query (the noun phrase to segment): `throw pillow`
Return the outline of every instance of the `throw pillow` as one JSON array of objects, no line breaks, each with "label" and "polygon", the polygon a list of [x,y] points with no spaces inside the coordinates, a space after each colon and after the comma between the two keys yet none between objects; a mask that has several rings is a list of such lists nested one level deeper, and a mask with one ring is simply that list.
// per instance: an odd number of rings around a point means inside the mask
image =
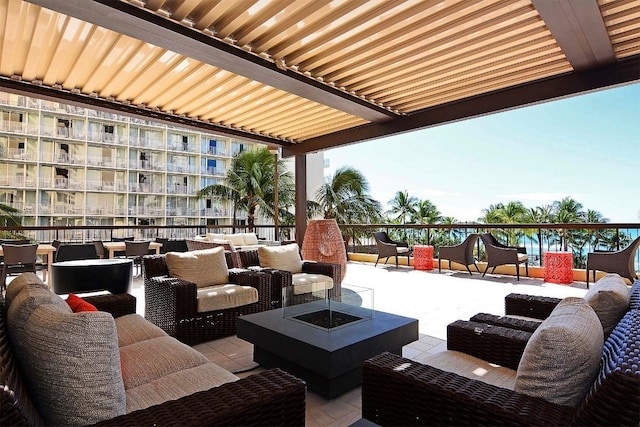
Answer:
[{"label": "throw pillow", "polygon": [[277,269],[289,271],[293,274],[300,273],[302,272],[302,262],[299,251],[299,246],[296,244],[287,244],[289,245],[277,246],[262,246],[258,248],[258,254],[260,267]]},{"label": "throw pillow", "polygon": [[74,313],[92,311],[98,311],[98,309],[92,304],[72,293],[70,293],[66,300],[67,303]]},{"label": "throw pillow", "polygon": [[48,288],[37,275],[36,273],[30,272],[26,272],[21,274],[10,282],[7,286],[5,294],[5,299],[6,307],[10,306],[14,298],[20,293],[22,289],[28,286],[36,286],[41,287],[48,290]]},{"label": "throw pillow", "polygon": [[526,346],[517,370],[515,391],[527,395],[541,398],[556,404],[575,408],[583,399],[597,376],[604,343],[602,326],[596,314],[583,298],[569,297],[562,300],[532,335]]},{"label": "throw pillow", "polygon": [[170,252],[166,254],[166,261],[170,276],[194,283],[199,287],[211,286],[216,285],[225,284],[229,282],[228,271],[223,247],[214,248],[185,252]]},{"label": "throw pillow", "polygon": [[585,294],[584,298],[594,310],[601,321],[605,336],[608,336],[628,309],[630,300],[630,296],[629,289],[623,279],[617,274],[607,274],[595,283],[593,287]]},{"label": "throw pillow", "polygon": [[244,238],[242,234],[231,234],[223,236],[223,239],[229,240],[233,245],[237,246],[241,246],[245,245],[245,243]]}]

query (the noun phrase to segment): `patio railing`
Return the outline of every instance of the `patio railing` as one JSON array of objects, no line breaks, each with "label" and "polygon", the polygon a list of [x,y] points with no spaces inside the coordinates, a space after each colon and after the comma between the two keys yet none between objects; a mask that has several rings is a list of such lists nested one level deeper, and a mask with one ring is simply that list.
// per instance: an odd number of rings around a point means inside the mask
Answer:
[{"label": "patio railing", "polygon": [[[418,244],[434,245],[436,258],[439,247],[456,244],[462,241],[471,233],[492,232],[502,243],[526,247],[530,260],[530,265],[540,265],[544,252],[549,251],[568,250],[574,253],[574,268],[585,268],[587,253],[604,250],[619,250],[627,246],[640,235],[640,223],[570,223],[564,224],[372,224],[340,225],[343,235],[348,237],[348,251],[354,253],[378,253],[371,232],[384,230],[394,239],[406,241],[411,245]],[[137,239],[153,239],[157,237],[184,239],[207,233],[227,233],[248,232],[248,227],[239,225],[201,225],[134,225],[44,226],[0,227],[0,231],[10,231],[40,242],[51,242],[55,240],[74,242],[88,242],[99,239],[104,240],[132,236]],[[280,225],[279,235],[276,239],[273,225],[256,225],[254,231],[259,237],[269,240],[296,240],[294,225]],[[479,241],[475,249],[477,259],[482,260],[484,256],[484,247]],[[640,251],[637,251],[635,258],[636,269],[640,272]]]}]

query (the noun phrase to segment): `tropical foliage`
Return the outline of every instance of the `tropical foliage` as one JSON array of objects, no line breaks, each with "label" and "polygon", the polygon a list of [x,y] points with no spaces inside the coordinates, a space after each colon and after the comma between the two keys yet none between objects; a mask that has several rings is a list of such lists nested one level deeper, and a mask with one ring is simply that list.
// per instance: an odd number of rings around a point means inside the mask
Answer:
[{"label": "tropical foliage", "polygon": [[[223,184],[215,184],[202,188],[198,193],[199,198],[211,198],[224,202],[230,201],[233,209],[233,221],[235,225],[238,212],[243,211],[247,213],[247,226],[250,231],[254,230],[257,209],[264,217],[273,219],[275,215],[275,156],[265,147],[253,150],[241,151],[233,157],[228,173],[228,180]],[[284,162],[281,158],[278,162],[278,213],[279,221],[286,222],[292,222],[292,216],[288,209],[294,204],[295,191],[292,174],[286,168]]]}]

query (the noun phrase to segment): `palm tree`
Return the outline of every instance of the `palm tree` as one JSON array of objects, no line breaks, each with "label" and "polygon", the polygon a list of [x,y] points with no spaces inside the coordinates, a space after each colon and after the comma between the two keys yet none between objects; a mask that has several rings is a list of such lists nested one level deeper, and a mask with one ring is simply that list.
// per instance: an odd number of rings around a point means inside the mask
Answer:
[{"label": "palm tree", "polygon": [[[236,215],[238,210],[247,210],[247,223],[249,231],[254,231],[256,209],[260,209],[261,215],[274,219],[275,179],[274,157],[266,147],[253,150],[242,151],[235,155],[231,162],[227,182],[223,184],[215,184],[202,188],[197,194],[199,198],[211,197],[222,202],[231,201],[233,208],[233,222],[236,223]],[[278,160],[278,192],[279,218],[285,218],[287,214],[286,206],[291,206],[295,191],[292,174],[286,168],[283,160]]]},{"label": "palm tree", "polygon": [[309,214],[317,213],[326,219],[334,218],[340,224],[371,223],[380,219],[381,204],[369,195],[369,184],[365,177],[357,170],[351,167],[344,166],[336,170],[330,181],[323,184],[315,194],[316,201],[308,202]]},{"label": "palm tree", "polygon": [[22,219],[20,214],[20,210],[8,205],[0,203],[0,226],[6,227],[7,226],[20,226],[22,223]]},{"label": "palm tree", "polygon": [[[500,203],[493,205],[486,209],[483,209],[484,217],[479,218],[479,221],[491,224],[517,224],[525,222],[528,214],[529,213],[526,207],[519,201],[511,201],[506,204]],[[520,230],[514,229],[509,229],[501,232],[500,234],[506,238],[506,244],[508,245],[517,243],[524,233]]]},{"label": "palm tree", "polygon": [[418,202],[417,198],[409,195],[407,191],[399,191],[395,194],[394,198],[389,201],[390,209],[386,212],[391,215],[395,215],[395,218],[399,220],[402,224],[406,224],[407,218],[414,218],[416,215],[416,209]]},{"label": "palm tree", "polygon": [[[412,218],[411,217],[411,222],[422,224],[435,224],[439,222],[442,217],[441,213],[433,203],[426,199],[424,200],[419,200],[416,205],[415,212]],[[427,229],[426,243],[429,244],[431,238],[430,233],[430,229]]]},{"label": "palm tree", "polygon": [[[583,222],[585,219],[585,215],[582,209],[583,205],[570,197],[566,197],[559,201],[553,202],[553,206],[555,222],[560,223],[570,223]],[[571,242],[579,238],[574,231],[569,230],[564,232],[564,235],[559,235],[560,244],[566,251]]]}]

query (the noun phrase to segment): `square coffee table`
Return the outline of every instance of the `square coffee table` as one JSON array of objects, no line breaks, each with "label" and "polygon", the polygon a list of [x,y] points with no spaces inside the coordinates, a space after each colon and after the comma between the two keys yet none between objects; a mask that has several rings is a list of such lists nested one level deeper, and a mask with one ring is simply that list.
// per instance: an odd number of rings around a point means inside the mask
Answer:
[{"label": "square coffee table", "polygon": [[[278,367],[306,381],[308,388],[328,399],[334,398],[362,383],[362,363],[373,356],[386,351],[401,355],[403,346],[418,339],[418,320],[375,310],[368,310],[366,319],[331,329],[323,328],[283,315],[283,309],[275,309],[259,313],[240,316],[237,320],[237,336],[254,344],[254,361],[266,368]],[[333,302],[333,310],[340,311],[340,303]],[[353,306],[349,306],[349,313],[353,313]]]}]

